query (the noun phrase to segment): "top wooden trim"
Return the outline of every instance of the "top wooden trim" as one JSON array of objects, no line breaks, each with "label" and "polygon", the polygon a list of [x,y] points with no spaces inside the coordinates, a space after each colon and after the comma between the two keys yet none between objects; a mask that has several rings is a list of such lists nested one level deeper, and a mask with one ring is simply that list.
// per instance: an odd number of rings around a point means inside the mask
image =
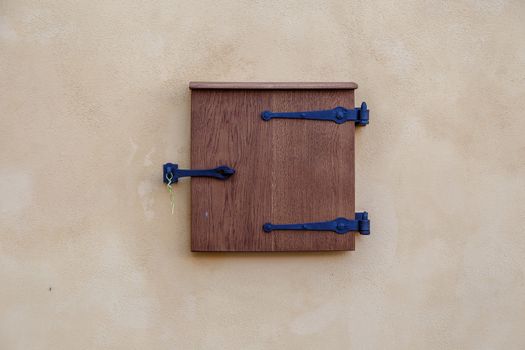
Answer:
[{"label": "top wooden trim", "polygon": [[359,86],[353,82],[190,82],[189,87],[191,90],[198,89],[255,89],[278,90],[305,89],[310,89],[353,90]]}]

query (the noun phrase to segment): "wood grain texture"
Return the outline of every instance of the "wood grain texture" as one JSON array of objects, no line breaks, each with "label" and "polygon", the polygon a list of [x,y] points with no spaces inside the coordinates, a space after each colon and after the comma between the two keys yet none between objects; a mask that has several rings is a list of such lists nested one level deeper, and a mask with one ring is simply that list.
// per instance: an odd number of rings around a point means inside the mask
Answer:
[{"label": "wood grain texture", "polygon": [[356,89],[358,87],[356,83],[352,82],[190,82],[190,89],[194,90],[197,89],[268,89],[272,90],[309,89],[350,90]]},{"label": "wood grain texture", "polygon": [[331,232],[303,231],[275,231],[266,234],[261,227],[266,222],[280,224],[332,220],[340,216],[354,219],[354,123],[348,122],[340,125],[327,121],[275,119],[265,123],[260,116],[263,110],[281,111],[293,111],[327,109],[337,106],[354,107],[354,90],[302,90],[201,89],[192,91],[192,168],[210,168],[225,164],[236,169],[236,174],[226,181],[220,181],[208,178],[192,178],[192,226],[191,243],[193,251],[301,251],[354,250],[354,233],[341,235]]}]

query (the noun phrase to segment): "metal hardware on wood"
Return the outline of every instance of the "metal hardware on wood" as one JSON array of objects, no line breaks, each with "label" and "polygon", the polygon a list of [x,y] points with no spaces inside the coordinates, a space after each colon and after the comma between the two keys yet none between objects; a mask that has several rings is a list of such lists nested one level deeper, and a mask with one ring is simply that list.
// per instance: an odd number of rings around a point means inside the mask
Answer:
[{"label": "metal hardware on wood", "polygon": [[300,224],[275,224],[267,223],[263,225],[263,230],[268,233],[277,230],[297,230],[301,231],[305,230],[312,231],[332,231],[340,234],[344,234],[351,231],[357,231],[363,235],[370,235],[370,222],[367,212],[357,212],[355,215],[355,220],[351,220],[341,217],[331,221],[306,223]]},{"label": "metal hardware on wood", "polygon": [[226,180],[235,173],[234,169],[227,166],[220,166],[213,169],[200,170],[190,169],[179,169],[177,164],[169,163],[163,164],[163,179],[164,183],[170,183],[178,182],[178,179],[182,177],[213,177],[222,180]]},{"label": "metal hardware on wood", "polygon": [[337,107],[333,109],[327,110],[296,112],[276,112],[266,111],[262,112],[261,116],[263,120],[268,121],[274,118],[301,119],[314,120],[322,120],[333,121],[339,124],[349,121],[354,121],[356,125],[363,126],[367,125],[369,122],[369,111],[365,102],[362,102],[361,107],[357,107],[353,109],[349,109],[342,107]]}]

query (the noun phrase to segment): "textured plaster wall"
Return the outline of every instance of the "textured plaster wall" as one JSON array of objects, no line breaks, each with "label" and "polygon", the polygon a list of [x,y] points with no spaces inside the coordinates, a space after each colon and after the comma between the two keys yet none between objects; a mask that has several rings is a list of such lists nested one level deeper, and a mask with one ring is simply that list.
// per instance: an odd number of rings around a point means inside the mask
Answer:
[{"label": "textured plaster wall", "polygon": [[[519,0],[407,1],[45,1],[0,0],[0,350],[21,349],[525,349],[525,3]],[[192,254],[189,250],[189,182],[175,186],[175,215],[171,215],[168,195],[160,180],[161,163],[171,160],[187,167],[190,153],[189,80],[234,81],[355,81],[361,85],[356,94],[357,103],[366,99],[372,111],[372,123],[357,132],[357,209],[370,211],[374,228],[371,237],[358,237],[356,252],[327,254]]]}]

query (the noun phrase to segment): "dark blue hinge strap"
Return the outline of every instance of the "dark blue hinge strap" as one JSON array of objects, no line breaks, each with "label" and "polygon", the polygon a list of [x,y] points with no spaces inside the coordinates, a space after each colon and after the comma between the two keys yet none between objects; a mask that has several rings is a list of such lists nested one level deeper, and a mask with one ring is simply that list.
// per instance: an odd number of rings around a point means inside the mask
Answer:
[{"label": "dark blue hinge strap", "polygon": [[348,121],[352,121],[356,123],[356,125],[363,126],[367,125],[369,122],[369,111],[365,102],[363,102],[360,107],[349,109],[342,107],[337,107],[333,109],[327,110],[296,112],[276,112],[266,111],[262,112],[261,117],[263,120],[268,121],[275,118],[297,119],[318,120],[323,120],[336,122],[338,125]]},{"label": "dark blue hinge strap", "polygon": [[287,230],[310,231],[332,231],[340,234],[344,234],[351,231],[356,231],[363,235],[370,235],[370,222],[367,212],[357,212],[355,215],[355,220],[351,220],[341,217],[331,221],[317,222],[297,224],[279,224],[279,225],[268,223],[263,224],[263,230],[268,233],[277,230]]},{"label": "dark blue hinge strap", "polygon": [[185,169],[179,169],[177,164],[169,163],[163,164],[163,181],[166,183],[173,183],[178,182],[178,179],[182,177],[211,177],[216,178],[221,180],[225,180],[235,173],[234,169],[227,166],[220,166],[216,168],[203,170]]}]

